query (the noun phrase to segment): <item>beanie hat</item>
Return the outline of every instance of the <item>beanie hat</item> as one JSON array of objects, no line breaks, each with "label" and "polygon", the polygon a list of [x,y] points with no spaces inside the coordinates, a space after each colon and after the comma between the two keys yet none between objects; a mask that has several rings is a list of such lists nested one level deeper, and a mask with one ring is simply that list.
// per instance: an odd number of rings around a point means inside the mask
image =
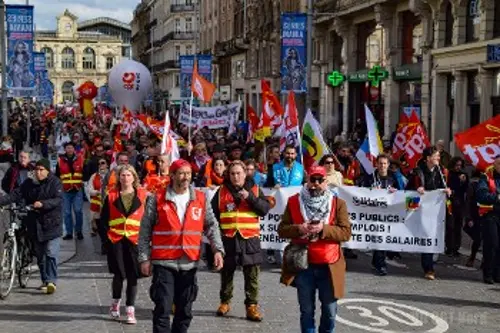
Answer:
[{"label": "beanie hat", "polygon": [[40,160],[36,162],[36,167],[41,166],[46,169],[46,170],[50,172],[51,170],[51,165],[48,159],[40,159]]}]

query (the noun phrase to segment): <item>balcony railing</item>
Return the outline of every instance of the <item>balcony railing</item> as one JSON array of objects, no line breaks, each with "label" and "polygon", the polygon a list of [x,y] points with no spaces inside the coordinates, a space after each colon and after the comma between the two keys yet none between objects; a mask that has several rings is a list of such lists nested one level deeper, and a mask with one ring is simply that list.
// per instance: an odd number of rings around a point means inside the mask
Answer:
[{"label": "balcony railing", "polygon": [[191,40],[195,39],[195,32],[191,31],[182,31],[180,32],[171,32],[166,35],[162,38],[162,43],[165,43],[171,40]]},{"label": "balcony railing", "polygon": [[153,66],[153,71],[156,72],[162,71],[168,69],[175,69],[180,68],[180,64],[179,61],[175,60],[169,60],[167,61],[166,61],[157,65]]},{"label": "balcony railing", "polygon": [[193,4],[173,4],[171,5],[171,9],[170,11],[174,13],[183,12],[190,12],[195,11],[195,5]]}]

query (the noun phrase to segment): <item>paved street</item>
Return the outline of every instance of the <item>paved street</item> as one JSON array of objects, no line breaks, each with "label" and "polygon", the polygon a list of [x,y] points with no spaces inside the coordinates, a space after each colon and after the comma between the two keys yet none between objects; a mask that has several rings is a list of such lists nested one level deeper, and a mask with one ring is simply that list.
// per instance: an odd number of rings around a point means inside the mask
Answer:
[{"label": "paved street", "polygon": [[[389,267],[390,275],[386,277],[374,277],[370,270],[370,256],[361,252],[359,260],[349,261],[347,274],[348,294],[339,307],[338,332],[417,332],[490,333],[497,332],[500,319],[500,286],[486,286],[480,282],[480,273],[475,270],[466,270],[459,265],[464,261],[441,257],[437,269],[438,280],[431,282],[422,280],[418,256],[406,254],[402,260],[403,264],[391,262]],[[85,241],[77,243],[77,253],[75,257],[60,267],[60,279],[56,294],[47,297],[35,289],[39,283],[36,275],[31,279],[29,289],[16,289],[6,301],[0,302],[0,333],[75,332],[151,332],[151,304],[148,294],[149,279],[141,280],[137,306],[138,326],[128,326],[109,320],[107,314],[110,298],[110,276],[107,272],[105,258],[96,253],[97,240],[86,236]],[[295,290],[278,285],[279,274],[277,269],[264,267],[261,277],[261,304],[265,317],[263,323],[250,323],[244,320],[242,273],[237,274],[237,284],[233,310],[229,318],[219,318],[213,315],[218,303],[219,275],[203,270],[199,272],[200,294],[195,304],[195,317],[190,332],[299,332]]]}]

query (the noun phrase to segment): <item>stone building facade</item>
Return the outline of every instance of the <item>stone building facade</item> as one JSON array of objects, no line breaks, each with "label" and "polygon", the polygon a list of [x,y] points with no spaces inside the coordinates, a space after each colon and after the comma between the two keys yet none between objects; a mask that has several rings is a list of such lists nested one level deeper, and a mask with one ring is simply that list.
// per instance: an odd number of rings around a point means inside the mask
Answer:
[{"label": "stone building facade", "polygon": [[[444,139],[454,151],[453,134],[487,119],[498,112],[500,89],[500,63],[493,59],[488,60],[488,50],[495,50],[495,46],[500,44],[500,2],[492,0],[418,0],[380,1],[376,3],[360,0],[319,1],[316,9],[320,12],[330,12],[330,15],[319,16],[315,23],[317,37],[321,42],[320,63],[323,70],[319,75],[320,86],[323,81],[325,86],[320,89],[320,114],[345,134],[351,131],[356,119],[363,117],[363,103],[371,104],[385,138],[389,139],[405,107],[415,107],[420,110],[421,118],[433,140]],[[380,28],[382,33],[380,66],[382,82],[378,91],[371,85],[369,72],[374,66],[369,64],[369,38]],[[344,74],[345,82],[334,87],[324,78],[334,71]]]},{"label": "stone building facade", "polygon": [[47,66],[50,79],[54,85],[54,103],[60,103],[67,101],[73,101],[73,86],[77,87],[86,81],[92,81],[98,87],[106,84],[108,71],[122,59],[122,40],[118,37],[106,35],[98,32],[86,31],[78,31],[78,18],[67,10],[63,14],[57,17],[57,27],[55,31],[35,31],[35,50],[45,53]]}]

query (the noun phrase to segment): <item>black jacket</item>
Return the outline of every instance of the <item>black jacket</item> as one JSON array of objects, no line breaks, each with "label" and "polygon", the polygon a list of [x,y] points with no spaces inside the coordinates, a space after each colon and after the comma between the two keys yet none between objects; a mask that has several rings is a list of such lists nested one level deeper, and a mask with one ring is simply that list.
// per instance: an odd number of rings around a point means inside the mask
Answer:
[{"label": "black jacket", "polygon": [[[260,237],[255,237],[244,240],[238,232],[234,238],[222,237],[225,251],[225,265],[232,267],[236,265],[243,265],[241,266],[261,264],[262,260],[260,241]],[[259,188],[259,193],[257,197],[252,193],[251,189],[254,185],[253,181],[247,178],[247,180],[243,188],[249,192],[249,196],[246,200],[252,210],[259,216],[265,216],[271,208],[269,201],[265,197],[262,191]],[[220,188],[215,194],[211,202],[213,211],[216,218],[220,221],[219,196]],[[233,196],[236,205],[239,205],[242,199],[238,198],[238,189],[235,188],[226,180],[223,185],[227,187]]]},{"label": "black jacket", "polygon": [[41,242],[47,241],[61,237],[63,232],[62,223],[63,199],[63,189],[61,181],[56,176],[49,174],[48,178],[39,183],[29,178],[18,188],[13,191],[9,194],[0,198],[0,206],[4,206],[14,202],[18,203],[22,202],[26,205],[32,205],[35,201],[40,201],[43,206],[41,208],[29,213],[24,222],[31,236]]},{"label": "black jacket", "polygon": [[362,187],[370,188],[373,187],[379,187],[383,189],[386,189],[390,187],[394,188],[398,190],[405,190],[399,187],[399,183],[394,173],[389,170],[387,177],[380,177],[377,170],[375,170],[374,174],[365,174],[364,179],[363,177]]}]

